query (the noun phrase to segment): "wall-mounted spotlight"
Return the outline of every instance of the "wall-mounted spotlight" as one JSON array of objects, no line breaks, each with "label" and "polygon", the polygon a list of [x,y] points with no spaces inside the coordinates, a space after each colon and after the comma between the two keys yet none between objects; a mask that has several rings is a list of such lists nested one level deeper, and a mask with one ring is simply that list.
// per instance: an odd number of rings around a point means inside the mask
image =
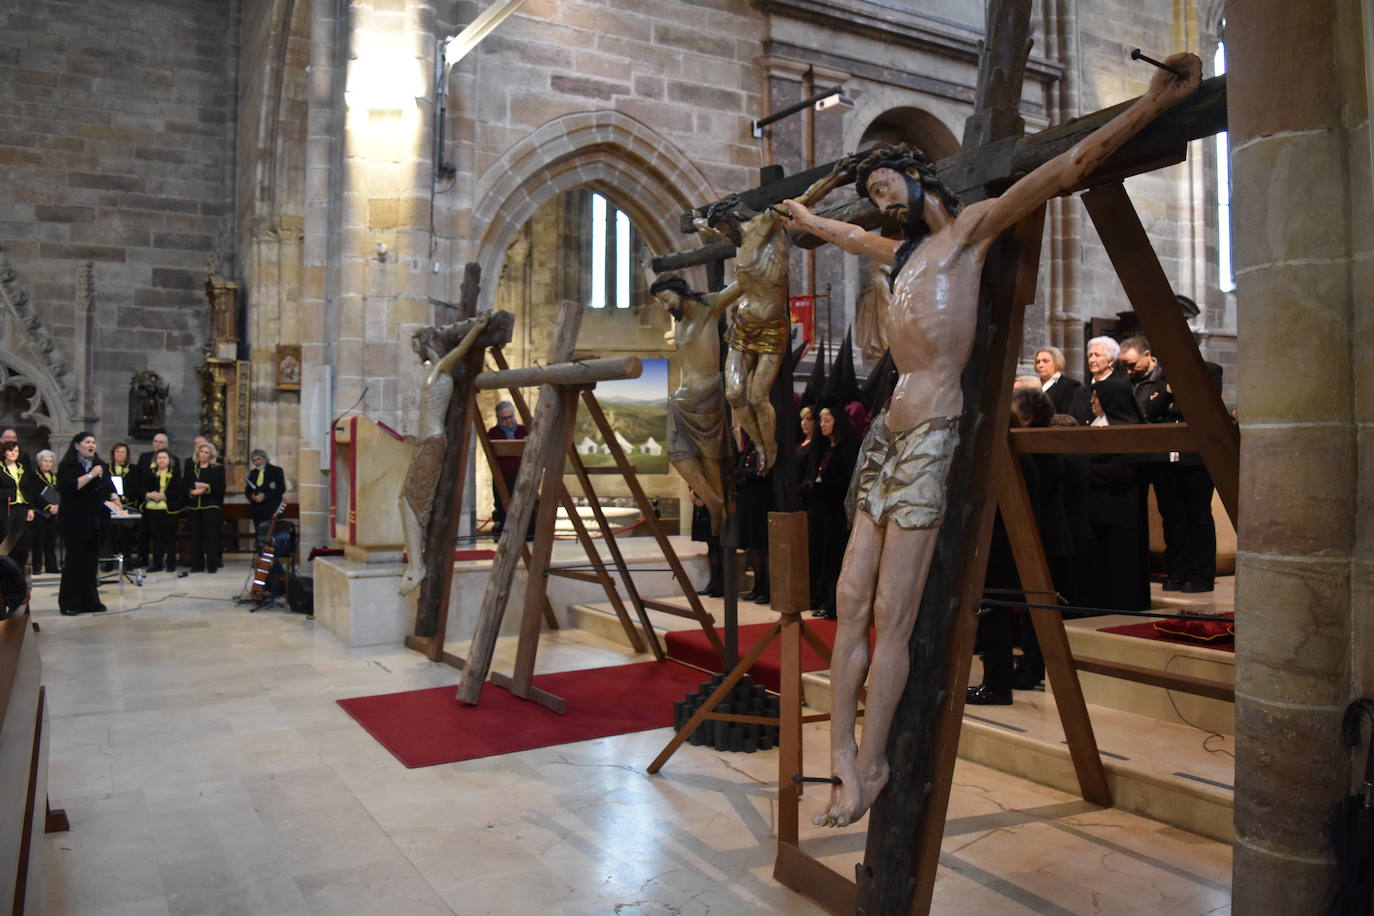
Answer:
[{"label": "wall-mounted spotlight", "polygon": [[763,128],[776,122],[813,106],[817,112],[854,110],[855,102],[843,94],[843,87],[836,86],[752,122],[752,136],[760,140],[763,136]]}]

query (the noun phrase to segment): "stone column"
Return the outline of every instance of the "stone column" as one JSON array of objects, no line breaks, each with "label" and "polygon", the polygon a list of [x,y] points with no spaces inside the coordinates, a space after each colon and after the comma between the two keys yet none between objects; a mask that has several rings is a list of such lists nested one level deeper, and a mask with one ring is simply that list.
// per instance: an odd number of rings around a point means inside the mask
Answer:
[{"label": "stone column", "polygon": [[1370,209],[1368,141],[1357,4],[1332,0],[1233,0],[1228,9],[1227,46],[1239,343],[1239,409],[1243,429],[1238,574],[1236,829],[1233,904],[1236,913],[1297,913],[1323,910],[1334,876],[1333,854],[1325,834],[1329,810],[1349,790],[1349,775],[1338,735],[1342,711],[1367,673],[1374,650],[1368,624],[1371,576],[1369,485],[1369,421],[1374,418],[1374,390],[1367,342]]}]

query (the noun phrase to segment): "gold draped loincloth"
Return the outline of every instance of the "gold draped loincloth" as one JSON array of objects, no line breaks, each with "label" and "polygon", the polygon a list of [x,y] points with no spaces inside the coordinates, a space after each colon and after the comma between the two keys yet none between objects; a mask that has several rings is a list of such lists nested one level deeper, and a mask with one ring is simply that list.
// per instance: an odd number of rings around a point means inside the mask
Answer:
[{"label": "gold draped loincloth", "polygon": [[939,528],[944,521],[947,477],[959,440],[958,417],[939,417],[930,419],[906,431],[895,433],[888,427],[884,413],[875,420],[865,439],[853,480],[855,505],[880,526],[892,522],[905,529]]},{"label": "gold draped loincloth", "polygon": [[705,385],[698,386],[696,390],[681,388],[670,397],[668,403],[668,444],[670,461],[698,458],[709,460],[719,460],[727,454],[727,431],[723,380],[717,374]]},{"label": "gold draped loincloth", "polygon": [[731,348],[745,353],[762,355],[785,353],[790,343],[790,323],[786,314],[776,319],[754,319],[750,313],[738,307],[734,313],[734,317],[725,334],[725,343]]}]

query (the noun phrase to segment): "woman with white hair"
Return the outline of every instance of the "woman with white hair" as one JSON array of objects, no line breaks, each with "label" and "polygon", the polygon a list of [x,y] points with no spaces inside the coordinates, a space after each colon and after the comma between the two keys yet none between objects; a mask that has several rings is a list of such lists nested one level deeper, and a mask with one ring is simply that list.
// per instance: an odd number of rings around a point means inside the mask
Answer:
[{"label": "woman with white hair", "polygon": [[1086,349],[1086,358],[1090,379],[1087,384],[1082,385],[1076,393],[1069,412],[1082,425],[1092,424],[1096,416],[1092,408],[1092,385],[1113,378],[1120,378],[1130,383],[1125,373],[1119,373],[1116,368],[1116,363],[1120,353],[1120,345],[1115,339],[1105,336],[1100,336],[1089,339]]},{"label": "woman with white hair", "polygon": [[1080,381],[1064,374],[1066,359],[1059,347],[1045,346],[1036,351],[1033,364],[1035,371],[1041,382],[1041,389],[1049,398],[1054,407],[1055,413],[1069,414],[1075,396],[1082,385]]},{"label": "woman with white hair", "polygon": [[39,486],[39,499],[35,506],[35,517],[29,529],[31,544],[31,566],[34,574],[56,574],[61,572],[57,557],[57,546],[60,539],[57,518],[59,510],[56,493],[57,482],[55,453],[49,449],[42,449],[35,455],[35,472]]}]

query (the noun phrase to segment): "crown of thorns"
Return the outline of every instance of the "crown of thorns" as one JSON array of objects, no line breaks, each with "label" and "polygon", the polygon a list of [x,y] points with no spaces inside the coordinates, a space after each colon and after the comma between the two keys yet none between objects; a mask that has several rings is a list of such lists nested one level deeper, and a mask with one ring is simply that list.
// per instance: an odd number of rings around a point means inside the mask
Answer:
[{"label": "crown of thorns", "polygon": [[750,217],[750,211],[738,194],[732,194],[719,200],[707,207],[704,216],[707,225],[712,226],[719,222],[726,221],[738,223],[746,222]]},{"label": "crown of thorns", "polygon": [[699,301],[703,300],[703,294],[690,288],[684,279],[679,274],[664,274],[655,279],[650,288],[650,295],[665,291],[673,292],[680,297],[688,297]]},{"label": "crown of thorns", "polygon": [[855,168],[855,182],[857,193],[864,198],[869,198],[867,183],[871,173],[885,167],[903,174],[915,170],[922,184],[930,191],[936,194],[951,213],[958,213],[963,205],[957,196],[938,176],[932,164],[922,151],[906,143],[892,145],[879,145],[868,152]]}]

